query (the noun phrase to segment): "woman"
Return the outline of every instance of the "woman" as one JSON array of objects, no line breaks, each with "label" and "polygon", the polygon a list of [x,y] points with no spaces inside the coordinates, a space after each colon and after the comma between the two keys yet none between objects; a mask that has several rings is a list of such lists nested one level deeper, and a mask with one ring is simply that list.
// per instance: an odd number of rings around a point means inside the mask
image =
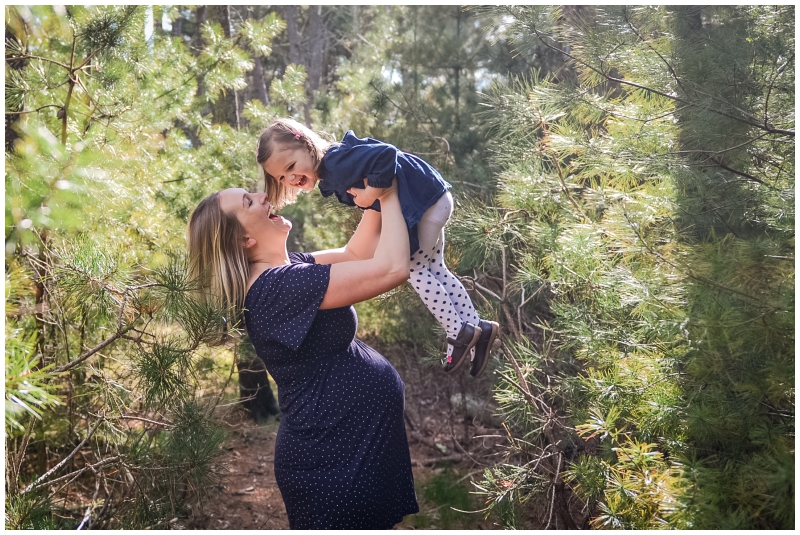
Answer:
[{"label": "woman", "polygon": [[345,248],[308,254],[286,252],[286,241],[292,223],[274,214],[265,194],[252,194],[242,189],[225,189],[203,200],[191,216],[189,226],[190,269],[212,296],[219,296],[234,318],[243,316],[251,340],[277,385],[282,418],[275,445],[275,473],[292,529],[389,529],[405,515],[418,512],[403,419],[404,384],[390,363],[370,347],[355,339],[357,320],[352,304],[377,296],[408,279],[408,235],[394,186],[374,192],[380,197],[382,212],[366,211],[361,225]]}]

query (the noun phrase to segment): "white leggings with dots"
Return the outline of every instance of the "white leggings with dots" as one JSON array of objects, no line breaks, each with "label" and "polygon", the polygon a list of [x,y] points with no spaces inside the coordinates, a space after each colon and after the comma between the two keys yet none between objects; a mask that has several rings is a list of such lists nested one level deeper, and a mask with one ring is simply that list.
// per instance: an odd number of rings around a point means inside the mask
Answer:
[{"label": "white leggings with dots", "polygon": [[[458,278],[451,273],[445,264],[444,258],[445,240],[444,227],[453,212],[453,199],[450,193],[446,191],[433,206],[426,211],[418,225],[419,248],[412,255],[410,261],[410,282],[427,307],[446,331],[448,338],[456,338],[464,322],[468,322],[478,326],[479,318],[468,294]],[[448,345],[448,357],[452,351],[452,347]]]}]

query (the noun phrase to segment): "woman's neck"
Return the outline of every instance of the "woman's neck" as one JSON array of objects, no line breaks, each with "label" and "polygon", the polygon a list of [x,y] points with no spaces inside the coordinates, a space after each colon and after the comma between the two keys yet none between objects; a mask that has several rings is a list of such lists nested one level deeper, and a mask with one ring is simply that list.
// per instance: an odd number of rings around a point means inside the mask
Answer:
[{"label": "woman's neck", "polygon": [[261,250],[255,251],[249,256],[248,260],[252,267],[255,267],[259,265],[268,268],[290,264],[288,253],[284,244],[282,250]]}]

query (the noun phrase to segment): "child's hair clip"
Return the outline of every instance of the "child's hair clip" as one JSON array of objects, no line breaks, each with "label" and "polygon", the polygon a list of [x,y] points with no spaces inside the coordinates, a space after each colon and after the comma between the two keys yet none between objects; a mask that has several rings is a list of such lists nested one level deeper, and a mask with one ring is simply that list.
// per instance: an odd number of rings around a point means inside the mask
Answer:
[{"label": "child's hair clip", "polygon": [[301,132],[297,131],[292,131],[292,133],[295,137],[296,140],[300,140],[303,136],[303,135]]}]

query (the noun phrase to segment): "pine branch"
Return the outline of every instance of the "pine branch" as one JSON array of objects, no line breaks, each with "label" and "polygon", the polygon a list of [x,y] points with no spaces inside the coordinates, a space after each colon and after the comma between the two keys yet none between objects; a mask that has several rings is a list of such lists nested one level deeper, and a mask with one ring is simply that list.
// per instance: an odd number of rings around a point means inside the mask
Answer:
[{"label": "pine branch", "polygon": [[770,81],[765,99],[764,108],[764,124],[767,125],[769,121],[768,106],[769,108],[769,101],[774,85],[778,78],[783,72],[787,65],[794,59],[795,55],[793,52],[783,65],[776,70],[775,75]]},{"label": "pine branch", "polygon": [[19,115],[32,113],[36,113],[46,108],[51,107],[61,108],[61,106],[56,104],[50,104],[48,105],[44,105],[38,108],[31,110],[27,110],[12,112],[6,111],[4,115]]},{"label": "pine branch", "polygon": [[[553,45],[547,42],[537,28],[534,25],[531,29],[535,33],[538,40],[546,47],[561,54],[579,64],[587,68],[611,82],[629,86],[693,107],[698,107],[698,104],[676,96],[633,82],[611,76],[600,69]],[[760,129],[772,134],[780,134],[794,137],[795,133],[793,130],[788,130],[776,128],[769,125],[763,125],[757,122],[740,117],[718,110],[707,108],[708,111],[749,125]]]},{"label": "pine branch", "polygon": [[671,64],[640,34],[628,17],[628,10],[626,7],[623,11],[625,20],[628,26],[641,42],[645,44],[648,48],[656,54],[666,66],[671,75],[680,88],[688,95],[688,92],[680,80]]},{"label": "pine branch", "polygon": [[170,423],[166,422],[161,422],[141,417],[126,415],[120,415],[119,418],[128,420],[132,420],[141,421],[153,424],[158,426],[165,427],[175,427],[175,424]]},{"label": "pine branch", "polygon": [[[640,233],[637,227],[630,219],[627,213],[623,211],[624,216],[637,237],[649,252],[672,267],[685,271],[687,277],[702,283],[707,284],[721,290],[741,296],[753,301],[759,305],[764,306],[763,302],[757,298],[735,289],[727,287],[716,282],[696,275],[689,269],[685,269],[681,266],[665,257],[651,247]],[[783,307],[772,307],[777,311],[783,311]]]},{"label": "pine branch", "polygon": [[736,175],[743,177],[760,184],[769,187],[769,185],[757,178],[751,175],[737,170],[730,167],[720,160],[712,156],[709,156],[709,160],[713,162],[720,167]]},{"label": "pine branch", "polygon": [[130,323],[116,333],[93,348],[84,353],[74,360],[58,368],[54,369],[51,373],[61,373],[69,370],[75,367],[96,353],[115,341],[134,328],[134,324]]},{"label": "pine branch", "polygon": [[[88,465],[78,470],[51,480],[45,484],[49,486],[66,480],[72,477],[77,477],[87,470],[91,470],[93,471],[98,468],[117,461],[122,458],[119,456],[114,456],[102,460],[92,465]],[[53,496],[59,493],[64,487],[52,493]],[[71,481],[67,483],[67,485],[72,482]]]},{"label": "pine branch", "polygon": [[27,55],[15,56],[7,56],[6,61],[14,60],[15,61],[29,59],[34,59],[43,61],[55,64],[69,71],[70,67],[67,65],[56,60],[39,56],[26,54]]}]

